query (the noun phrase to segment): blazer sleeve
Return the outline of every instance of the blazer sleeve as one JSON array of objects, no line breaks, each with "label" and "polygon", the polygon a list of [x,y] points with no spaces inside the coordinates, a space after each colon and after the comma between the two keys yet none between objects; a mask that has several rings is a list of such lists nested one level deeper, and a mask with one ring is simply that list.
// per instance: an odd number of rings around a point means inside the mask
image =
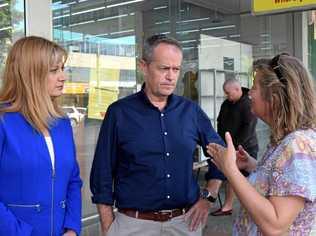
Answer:
[{"label": "blazer sleeve", "polygon": [[75,146],[73,138],[72,129],[69,122],[70,132],[71,136],[70,137],[72,140],[73,147],[74,157],[75,160],[70,179],[68,184],[67,195],[67,200],[65,219],[64,223],[64,227],[65,231],[68,229],[74,230],[78,236],[79,234],[80,236],[81,226],[81,211],[82,201],[81,192],[82,182],[80,178],[80,174],[79,167],[78,163],[76,159],[76,155]]},{"label": "blazer sleeve", "polygon": [[[6,206],[0,199],[0,235],[13,236],[30,236],[32,232],[32,226],[21,220],[16,217]],[[0,154],[4,153],[3,152],[3,150],[5,143],[5,134],[3,126],[3,121],[0,117]],[[1,154],[0,159],[0,163],[2,158]]]}]

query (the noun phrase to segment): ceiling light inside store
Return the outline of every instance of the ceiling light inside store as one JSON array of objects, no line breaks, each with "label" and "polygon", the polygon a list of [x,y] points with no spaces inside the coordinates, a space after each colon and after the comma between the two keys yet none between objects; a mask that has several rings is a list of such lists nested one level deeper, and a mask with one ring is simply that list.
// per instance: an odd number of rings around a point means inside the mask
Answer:
[{"label": "ceiling light inside store", "polygon": [[222,25],[224,26],[219,26],[206,28],[202,28],[202,31],[207,31],[220,29],[235,28],[235,25]]},{"label": "ceiling light inside store", "polygon": [[176,22],[178,23],[183,23],[194,22],[208,20],[211,18],[207,17],[205,18],[200,18],[187,20],[179,21]]},{"label": "ceiling light inside store", "polygon": [[270,47],[263,47],[259,49],[263,50],[272,50],[272,48]]},{"label": "ceiling light inside store", "polygon": [[186,50],[188,50],[196,48],[197,47],[184,47],[181,49]]},{"label": "ceiling light inside store", "polygon": [[127,14],[121,14],[123,15],[113,16],[107,17],[98,19],[95,21],[103,21],[115,19],[125,17],[129,15]]},{"label": "ceiling light inside store", "polygon": [[96,22],[93,20],[88,20],[90,21],[86,21],[72,24],[69,25],[70,27],[80,25],[92,23]]},{"label": "ceiling light inside store", "polygon": [[110,34],[108,33],[104,33],[102,34],[90,35],[86,36],[86,38],[99,37],[103,36],[107,36]]},{"label": "ceiling light inside store", "polygon": [[190,30],[178,31],[175,33],[180,34],[185,34],[194,32],[198,32],[201,30],[197,29],[195,30]]},{"label": "ceiling light inside store", "polygon": [[7,3],[3,3],[5,4],[0,4],[0,8],[10,5]]},{"label": "ceiling light inside store", "polygon": [[71,16],[69,15],[71,14],[64,14],[66,15],[62,15],[53,17],[54,21],[56,19],[67,17]]},{"label": "ceiling light inside store", "polygon": [[101,10],[106,8],[104,7],[97,7],[99,8],[95,8],[82,11],[72,13],[71,15],[76,15],[85,13]]},{"label": "ceiling light inside store", "polygon": [[161,6],[153,8],[153,10],[157,10],[164,9],[168,8],[168,6]]},{"label": "ceiling light inside store", "polygon": [[196,42],[198,40],[183,40],[185,41],[180,41],[181,43],[185,43]]},{"label": "ceiling light inside store", "polygon": [[130,33],[135,31],[132,29],[131,30],[127,30],[115,32],[110,33],[110,35],[120,34],[125,33]]},{"label": "ceiling light inside store", "polygon": [[240,34],[235,34],[233,35],[229,35],[230,38],[239,38],[240,36]]},{"label": "ceiling light inside store", "polygon": [[133,0],[131,1],[123,2],[115,4],[112,4],[105,7],[109,8],[125,5],[129,5],[130,4],[145,1],[143,0]]},{"label": "ceiling light inside store", "polygon": [[155,22],[156,25],[167,24],[171,22],[169,21],[164,21],[160,22]]}]

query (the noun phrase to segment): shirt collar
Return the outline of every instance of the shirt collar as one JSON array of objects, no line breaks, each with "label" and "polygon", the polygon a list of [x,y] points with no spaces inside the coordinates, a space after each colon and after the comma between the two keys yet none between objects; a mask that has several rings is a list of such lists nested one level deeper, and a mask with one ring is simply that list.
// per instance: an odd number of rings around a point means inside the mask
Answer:
[{"label": "shirt collar", "polygon": [[[145,92],[145,81],[142,85],[140,93],[139,91],[142,100],[145,104],[155,108],[158,109],[158,108],[153,105],[150,101],[146,93]],[[168,96],[166,107],[165,106],[164,110],[167,110],[171,105],[175,103],[175,96],[176,95],[172,94]]]}]

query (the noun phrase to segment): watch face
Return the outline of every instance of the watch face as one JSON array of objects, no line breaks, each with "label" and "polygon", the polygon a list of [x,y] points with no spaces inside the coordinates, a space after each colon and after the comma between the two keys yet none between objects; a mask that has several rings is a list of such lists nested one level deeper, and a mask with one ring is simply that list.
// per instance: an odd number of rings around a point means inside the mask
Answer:
[{"label": "watch face", "polygon": [[205,199],[208,197],[209,193],[210,192],[206,189],[203,189],[201,192],[201,196],[204,200]]}]

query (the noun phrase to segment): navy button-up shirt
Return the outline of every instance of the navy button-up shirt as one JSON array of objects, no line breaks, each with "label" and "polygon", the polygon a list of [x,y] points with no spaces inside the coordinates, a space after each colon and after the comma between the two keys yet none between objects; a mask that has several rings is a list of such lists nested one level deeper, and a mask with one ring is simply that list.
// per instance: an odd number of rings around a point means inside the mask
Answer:
[{"label": "navy button-up shirt", "polygon": [[130,208],[145,211],[179,208],[194,204],[199,199],[199,187],[193,172],[193,158],[197,143],[204,148],[210,142],[215,142],[223,145],[223,141],[214,130],[208,117],[197,104],[180,96],[172,95],[168,97],[167,105],[163,111],[152,105],[142,89],[140,92],[119,100],[112,104],[108,109],[101,128],[94,158],[90,180],[90,186],[93,196],[91,200],[95,203],[111,205],[115,202],[118,208]]}]

